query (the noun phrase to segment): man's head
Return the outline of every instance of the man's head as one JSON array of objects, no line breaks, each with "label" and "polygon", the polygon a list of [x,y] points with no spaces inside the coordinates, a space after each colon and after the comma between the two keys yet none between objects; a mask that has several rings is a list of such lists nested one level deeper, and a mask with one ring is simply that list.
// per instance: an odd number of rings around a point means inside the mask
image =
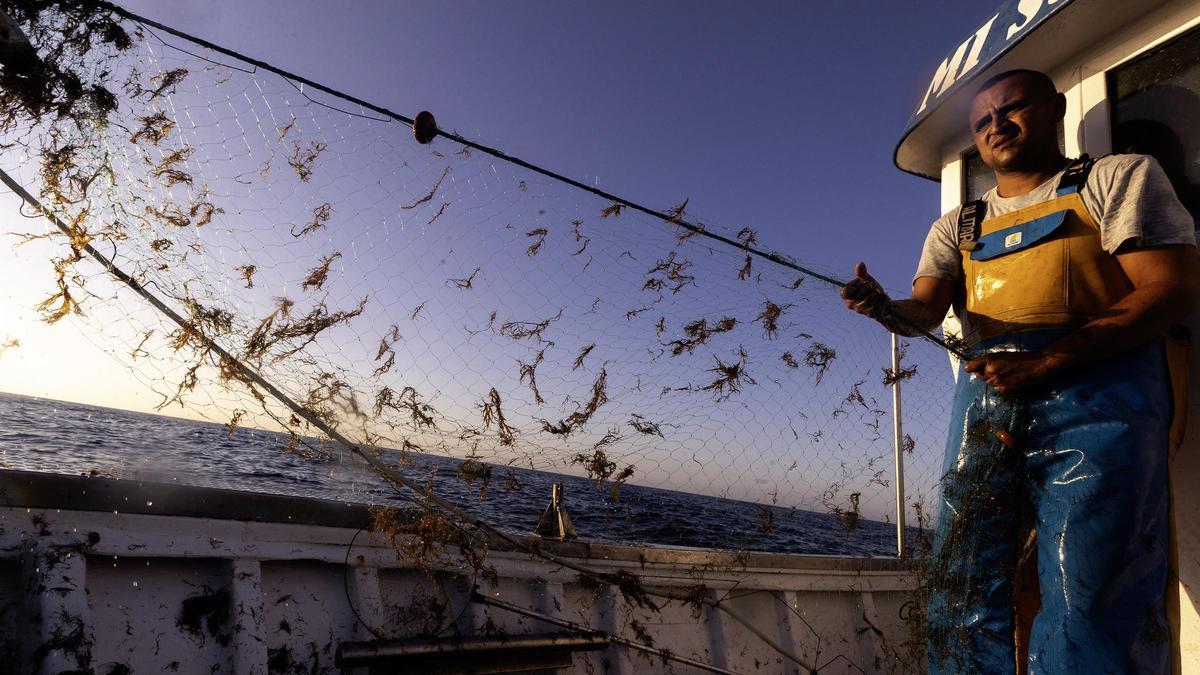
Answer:
[{"label": "man's head", "polygon": [[1057,170],[1062,158],[1058,148],[1057,128],[1065,113],[1065,99],[1045,74],[1031,70],[1011,70],[992,77],[979,88],[971,104],[969,122],[975,143],[985,164],[999,172],[1019,172]]}]

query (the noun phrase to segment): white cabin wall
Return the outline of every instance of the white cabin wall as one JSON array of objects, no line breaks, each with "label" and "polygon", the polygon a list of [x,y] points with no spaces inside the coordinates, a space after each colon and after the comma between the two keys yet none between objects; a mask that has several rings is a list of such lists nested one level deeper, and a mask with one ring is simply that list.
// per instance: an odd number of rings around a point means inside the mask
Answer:
[{"label": "white cabin wall", "polygon": [[953,152],[944,159],[940,185],[940,213],[944,213],[962,204],[962,197],[964,189],[963,183],[964,179],[962,152]]}]

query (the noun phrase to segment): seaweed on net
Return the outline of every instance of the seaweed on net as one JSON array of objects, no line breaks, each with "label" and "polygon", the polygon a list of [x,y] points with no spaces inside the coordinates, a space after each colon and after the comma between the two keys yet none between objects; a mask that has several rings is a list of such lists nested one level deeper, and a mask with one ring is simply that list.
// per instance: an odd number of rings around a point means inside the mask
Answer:
[{"label": "seaweed on net", "polygon": [[308,291],[310,288],[320,290],[326,282],[331,264],[343,255],[340,252],[336,251],[329,255],[322,257],[320,265],[310,271],[301,284],[302,290]]},{"label": "seaweed on net", "polygon": [[386,355],[387,357],[382,364],[374,370],[373,375],[378,376],[390,371],[395,362],[395,353],[391,346],[401,339],[398,326],[392,323],[387,334],[381,338],[374,360],[378,361]]},{"label": "seaweed on net", "polygon": [[707,371],[716,373],[717,377],[710,383],[700,388],[701,391],[712,391],[717,401],[722,401],[741,391],[744,384],[758,384],[755,380],[746,373],[746,364],[748,355],[744,348],[739,347],[738,360],[726,363],[719,356],[713,355],[716,365]]},{"label": "seaweed on net", "polygon": [[135,360],[140,356],[150,356],[150,353],[144,349],[145,345],[154,334],[156,329],[148,329],[142,336],[140,340],[130,353],[130,357]]},{"label": "seaweed on net", "polygon": [[682,202],[672,207],[664,212],[670,222],[678,223],[682,222],[685,211],[689,201],[689,198],[685,198]]},{"label": "seaweed on net", "polygon": [[479,495],[481,501],[486,498],[492,475],[492,466],[481,461],[478,457],[470,456],[458,466],[457,473],[462,478],[469,488],[473,488],[476,482],[480,482]]},{"label": "seaweed on net", "polygon": [[[832,413],[831,417],[839,417],[837,416],[848,414],[847,405],[852,406],[857,405],[866,410],[873,409],[867,403],[867,401],[860,388],[866,381],[860,380],[852,384],[847,394]],[[872,397],[870,405],[875,405],[876,401]]]},{"label": "seaweed on net", "polygon": [[451,170],[448,165],[439,178],[435,182],[428,193],[409,204],[400,206],[404,210],[411,210],[416,208],[421,205],[431,201],[436,194],[441,184]]},{"label": "seaweed on net", "polygon": [[672,356],[678,356],[684,352],[693,353],[696,347],[707,343],[713,335],[732,331],[737,326],[737,320],[733,317],[725,316],[710,326],[706,317],[688,323],[683,326],[684,337],[668,342],[663,346],[670,347]]},{"label": "seaweed on net", "polygon": [[739,271],[737,276],[739,280],[744,280],[750,277],[752,273],[752,266],[753,262],[751,256],[747,254],[744,258],[743,264]]},{"label": "seaweed on net", "polygon": [[583,453],[576,454],[572,459],[571,463],[582,465],[588,476],[599,484],[605,481],[617,471],[617,464],[608,459],[606,454],[602,449],[597,449],[590,455]]},{"label": "seaweed on net", "polygon": [[284,124],[280,125],[276,128],[278,141],[282,141],[295,126],[297,122],[297,119],[293,114],[290,121]]},{"label": "seaweed on net", "polygon": [[526,248],[526,254],[531,257],[536,255],[540,251],[544,244],[549,231],[543,227],[538,227],[527,232],[526,237],[537,238]]},{"label": "seaweed on net", "polygon": [[368,417],[362,410],[353,388],[345,381],[332,373],[324,372],[317,376],[304,401],[304,407],[326,420],[331,427],[336,426],[343,416],[353,417],[361,422],[367,421]]},{"label": "seaweed on net", "polygon": [[289,318],[284,323],[273,330],[269,339],[268,347],[277,343],[299,341],[296,345],[284,351],[274,358],[278,362],[299,352],[315,341],[321,333],[337,325],[347,323],[362,313],[367,302],[366,297],[353,309],[330,312],[323,302],[316,305],[309,313],[299,320],[293,321]]},{"label": "seaweed on net", "polygon": [[224,213],[224,209],[217,207],[212,203],[206,200],[201,199],[191,204],[188,213],[190,224],[198,228],[210,223],[215,215],[220,213]]},{"label": "seaweed on net", "polygon": [[254,275],[257,271],[257,266],[252,264],[247,264],[235,268],[239,273],[241,277],[246,283],[246,288],[249,289],[254,287],[253,279]]},{"label": "seaweed on net", "polygon": [[519,379],[523,384],[527,379],[536,404],[541,406],[545,402],[538,388],[536,378],[536,369],[544,359],[546,349],[540,350],[532,363],[527,364],[522,361],[518,361],[519,369]]},{"label": "seaweed on net", "polygon": [[501,396],[494,387],[489,390],[488,396],[480,405],[482,415],[483,427],[488,430],[494,422],[497,428],[497,436],[502,446],[514,446],[516,429],[508,424],[501,406]]},{"label": "seaweed on net", "polygon": [[805,279],[805,275],[800,275],[790,284],[786,285],[780,284],[780,286],[788,290],[793,291],[798,290],[803,283]]},{"label": "seaweed on net", "polygon": [[789,351],[787,352],[783,352],[780,357],[784,364],[790,368],[795,369],[799,368],[799,364],[792,353]]},{"label": "seaweed on net", "polygon": [[385,408],[407,413],[414,428],[418,430],[437,426],[433,417],[434,409],[430,405],[421,401],[419,396],[415,389],[409,386],[404,387],[398,394],[393,390],[385,386],[376,394],[374,409],[376,416],[380,416]]},{"label": "seaweed on net", "polygon": [[318,206],[313,209],[311,218],[307,224],[298,232],[292,227],[291,232],[292,236],[299,238],[324,227],[328,222],[332,215],[332,207],[330,203],[326,202]]},{"label": "seaweed on net", "polygon": [[610,460],[601,446],[607,444],[604,440],[613,436],[611,431],[601,441],[594,445],[592,454],[578,453],[572,458],[571,463],[583,466],[589,478],[595,481],[598,487],[609,483],[610,499],[616,501],[619,497],[619,489],[635,472],[635,468],[632,464],[626,466],[618,472],[616,463]]},{"label": "seaweed on net", "polygon": [[901,343],[897,352],[896,358],[897,368],[884,367],[883,372],[883,377],[882,382],[884,386],[889,386],[896,383],[916,376],[918,370],[916,365],[905,367],[901,365],[907,355],[908,343]]},{"label": "seaweed on net", "polygon": [[656,435],[661,438],[665,438],[662,432],[659,424],[651,421],[639,414],[633,413],[628,423],[633,428],[640,433],[646,435]]},{"label": "seaweed on net", "polygon": [[537,322],[516,320],[503,322],[497,331],[499,335],[508,337],[514,340],[521,340],[529,338],[534,338],[541,342],[549,342],[543,338],[543,334],[553,322],[559,320],[564,313],[561,308],[555,316]]},{"label": "seaweed on net", "polygon": [[247,339],[244,345],[242,357],[248,361],[260,363],[274,343],[272,337],[276,322],[289,320],[293,302],[286,298],[276,298],[276,305],[270,314],[263,318]]},{"label": "seaweed on net", "polygon": [[594,342],[581,349],[581,350],[574,360],[572,367],[572,371],[576,370],[582,366],[586,358],[596,346]]},{"label": "seaweed on net", "polygon": [[164,184],[169,187],[179,184],[191,185],[194,180],[192,175],[175,166],[186,161],[193,151],[192,147],[183,147],[168,153],[153,169],[154,175],[163,180]]},{"label": "seaweed on net", "polygon": [[625,207],[623,203],[615,202],[602,209],[601,214],[601,218],[607,218],[611,216],[619,217]]},{"label": "seaweed on net", "polygon": [[139,122],[143,125],[132,134],[130,141],[135,144],[143,140],[149,141],[152,145],[157,145],[166,138],[175,127],[176,123],[163,110],[152,114],[140,117]]},{"label": "seaweed on net", "polygon": [[[688,285],[695,285],[695,277],[687,272],[692,266],[692,262],[685,258],[677,258],[676,251],[672,251],[664,258],[656,261],[655,265],[646,271],[646,277],[642,289],[654,291],[660,294],[664,290],[670,290],[672,294],[676,294]],[[629,258],[633,258],[630,253]]]},{"label": "seaweed on net", "polygon": [[764,302],[762,311],[754,319],[760,322],[768,339],[773,339],[777,336],[778,330],[778,322],[784,312],[792,307],[792,304],[778,305],[768,300]]},{"label": "seaweed on net", "polygon": [[549,433],[566,437],[588,423],[599,407],[608,402],[607,391],[607,371],[602,367],[593,385],[591,397],[583,407],[556,423],[551,423],[547,420],[541,420],[542,430]]},{"label": "seaweed on net", "polygon": [[157,98],[167,93],[172,93],[176,85],[188,76],[189,72],[186,68],[179,67],[156,75],[151,76],[151,85],[155,88],[148,90],[149,98]]},{"label": "seaweed on net", "polygon": [[[959,459],[941,480],[943,499],[953,507],[941,510],[945,522],[939,523],[939,533],[928,553],[922,556],[918,568],[917,612],[925,619],[924,636],[933,659],[962,668],[964,650],[970,648],[972,628],[952,617],[983,602],[989,592],[990,579],[1014,578],[1016,559],[1003,561],[997,569],[989,569],[986,574],[969,574],[979,553],[976,546],[984,542],[1007,538],[1017,545],[1022,511],[1027,508],[1024,490],[1027,480],[1024,456],[1012,441],[1012,434],[1026,425],[1024,406],[1019,399],[1009,398],[996,407],[970,422],[965,432]],[[936,595],[945,617],[928,617],[929,602]]]},{"label": "seaweed on net", "polygon": [[804,358],[805,364],[816,372],[815,379],[816,384],[820,384],[821,380],[836,357],[836,352],[833,348],[818,342],[813,342],[805,353]]},{"label": "seaweed on net", "polygon": [[447,279],[446,284],[462,290],[468,290],[472,288],[474,280],[481,270],[481,268],[477,267],[466,277],[462,278],[453,278]]},{"label": "seaweed on net", "polygon": [[505,489],[509,491],[519,491],[523,490],[524,486],[517,475],[515,469],[509,466],[506,470],[504,485]]},{"label": "seaweed on net", "polygon": [[436,212],[426,221],[425,225],[431,225],[442,216],[450,205],[448,202],[443,202]]},{"label": "seaweed on net", "polygon": [[387,540],[401,559],[411,560],[418,568],[430,573],[452,564],[445,559],[447,544],[462,544],[466,537],[463,524],[439,511],[425,509],[415,521],[400,518],[400,511],[387,507],[376,507],[371,510],[372,519],[371,532]]},{"label": "seaweed on net", "polygon": [[897,369],[888,368],[884,368],[882,382],[883,386],[889,386],[893,384],[916,376],[918,371],[917,365],[913,365],[908,367],[901,367]]},{"label": "seaweed on net", "polygon": [[72,313],[82,316],[83,312],[70,288],[69,282],[73,280],[77,283],[81,283],[78,276],[69,275],[70,266],[81,259],[80,253],[76,252],[71,257],[54,259],[53,265],[56,277],[55,282],[58,290],[36,306],[36,310],[43,314],[42,320],[46,323],[53,324]]},{"label": "seaweed on net", "polygon": [[241,420],[248,411],[241,409],[235,409],[226,425],[228,438],[233,436],[240,424]]},{"label": "seaweed on net", "polygon": [[287,159],[288,162],[302,182],[308,182],[314,171],[316,160],[327,148],[327,144],[320,141],[312,141],[305,145],[293,140],[293,150]]}]

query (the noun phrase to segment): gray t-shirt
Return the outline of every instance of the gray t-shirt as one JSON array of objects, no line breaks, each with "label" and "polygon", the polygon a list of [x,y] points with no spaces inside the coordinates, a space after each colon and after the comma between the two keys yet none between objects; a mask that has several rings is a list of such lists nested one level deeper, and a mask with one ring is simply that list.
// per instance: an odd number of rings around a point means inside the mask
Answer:
[{"label": "gray t-shirt", "polygon": [[[1086,209],[1100,227],[1102,248],[1111,254],[1127,243],[1135,247],[1181,244],[1196,246],[1195,221],[1176,196],[1172,186],[1156,160],[1151,156],[1128,154],[1102,157],[1096,161],[1080,194]],[[961,254],[958,246],[957,235],[960,207],[956,207],[934,222],[926,239],[914,279],[927,276],[957,281],[962,278]],[[1054,198],[1062,172],[1028,193],[1008,198],[998,196],[995,187],[981,198],[988,204],[985,220]]]}]

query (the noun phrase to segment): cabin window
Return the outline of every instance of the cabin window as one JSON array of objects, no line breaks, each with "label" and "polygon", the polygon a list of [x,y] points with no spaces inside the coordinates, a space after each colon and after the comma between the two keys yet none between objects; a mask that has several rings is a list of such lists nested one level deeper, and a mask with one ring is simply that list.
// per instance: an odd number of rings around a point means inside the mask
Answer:
[{"label": "cabin window", "polygon": [[1107,78],[1108,95],[1111,105],[1113,152],[1149,154],[1156,157],[1174,186],[1181,200],[1195,218],[1200,218],[1200,126],[1196,125],[1200,117],[1200,30],[1193,30],[1109,72]]},{"label": "cabin window", "polygon": [[978,150],[972,149],[963,155],[963,168],[964,202],[976,200],[996,185],[994,173],[983,161]]}]

